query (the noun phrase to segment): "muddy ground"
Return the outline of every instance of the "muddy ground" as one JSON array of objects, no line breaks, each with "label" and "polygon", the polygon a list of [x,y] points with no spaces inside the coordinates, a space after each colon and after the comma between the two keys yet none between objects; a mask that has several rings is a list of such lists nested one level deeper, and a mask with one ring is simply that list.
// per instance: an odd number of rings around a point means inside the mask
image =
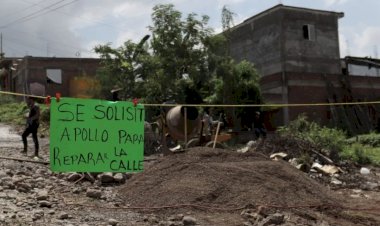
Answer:
[{"label": "muddy ground", "polygon": [[284,145],[279,147],[269,140],[271,151],[250,150],[245,153],[239,153],[235,150],[212,149],[203,147],[192,148],[184,152],[168,155],[155,155],[147,157],[144,173],[135,174],[124,174],[116,181],[116,175],[84,175],[72,173],[53,173],[45,163],[49,161],[49,138],[40,138],[41,146],[41,158],[37,163],[31,158],[33,142],[30,140],[28,156],[21,154],[22,143],[18,132],[4,125],[0,125],[0,225],[164,225],[275,225],[380,225],[380,169],[375,167],[367,166],[371,173],[367,175],[360,175],[361,166],[350,166],[338,175],[309,174],[297,169],[286,161],[274,161],[267,157],[278,149],[283,151]]}]

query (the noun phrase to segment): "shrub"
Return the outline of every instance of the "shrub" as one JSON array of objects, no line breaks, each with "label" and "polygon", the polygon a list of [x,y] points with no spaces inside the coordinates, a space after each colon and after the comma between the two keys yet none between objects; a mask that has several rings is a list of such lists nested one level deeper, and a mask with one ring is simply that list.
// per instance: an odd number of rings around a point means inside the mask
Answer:
[{"label": "shrub", "polygon": [[314,122],[308,122],[306,115],[301,115],[295,120],[290,122],[289,125],[285,127],[281,127],[277,130],[281,136],[292,137],[308,141],[317,146],[321,148],[330,149],[328,150],[339,152],[343,150],[345,145],[346,137],[345,132],[341,130],[331,128],[323,127]]},{"label": "shrub", "polygon": [[369,133],[371,134],[366,134],[360,135],[347,139],[347,144],[350,144],[359,143],[363,145],[368,145],[374,147],[380,147],[380,134],[374,133]]},{"label": "shrub", "polygon": [[349,159],[360,164],[364,165],[373,163],[372,159],[369,157],[367,152],[370,151],[367,147],[361,144],[357,143],[347,146],[347,147],[341,154],[342,157],[348,159]]}]

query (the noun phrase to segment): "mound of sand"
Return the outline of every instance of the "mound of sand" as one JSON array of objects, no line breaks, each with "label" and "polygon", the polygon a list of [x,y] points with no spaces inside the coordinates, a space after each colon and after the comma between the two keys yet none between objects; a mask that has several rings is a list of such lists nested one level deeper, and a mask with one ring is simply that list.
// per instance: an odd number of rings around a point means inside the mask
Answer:
[{"label": "mound of sand", "polygon": [[296,169],[285,162],[272,161],[264,156],[257,153],[240,153],[219,149],[214,149],[203,147],[196,147],[183,153],[175,154],[163,157],[153,164],[145,168],[144,172],[135,175],[124,185],[119,188],[119,197],[123,197],[127,203],[136,206],[159,206],[185,204],[199,204],[233,206],[244,206],[248,204],[258,205],[279,205],[283,206],[331,204],[335,202],[327,189],[311,179],[304,173]]}]

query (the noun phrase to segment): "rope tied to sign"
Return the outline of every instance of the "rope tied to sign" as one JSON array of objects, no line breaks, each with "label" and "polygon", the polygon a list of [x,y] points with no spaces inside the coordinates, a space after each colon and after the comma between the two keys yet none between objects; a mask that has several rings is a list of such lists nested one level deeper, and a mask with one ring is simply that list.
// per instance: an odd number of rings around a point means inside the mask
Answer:
[{"label": "rope tied to sign", "polygon": [[[18,93],[5,91],[0,91],[0,94],[12,95],[16,96],[20,96],[33,98],[40,99],[44,99],[45,104],[48,106],[51,104],[51,99],[52,99],[50,95],[46,96],[42,96],[27,94]],[[55,96],[57,102],[59,102],[61,97],[61,95],[60,93],[56,93]]]}]

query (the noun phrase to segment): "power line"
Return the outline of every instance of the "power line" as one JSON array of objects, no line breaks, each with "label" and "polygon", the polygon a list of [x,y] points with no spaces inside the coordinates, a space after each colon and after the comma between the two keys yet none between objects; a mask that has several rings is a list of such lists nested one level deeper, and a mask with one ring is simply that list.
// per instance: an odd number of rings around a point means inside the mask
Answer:
[{"label": "power line", "polygon": [[[24,0],[22,1],[25,2],[29,4],[29,6],[20,10],[16,10],[7,14],[1,16],[4,18],[8,18],[10,16],[15,16],[13,15],[19,14],[25,11],[29,11],[28,10],[33,8],[37,6],[41,3],[45,1],[48,1],[46,0],[42,0],[36,3],[32,3]],[[3,19],[2,21],[4,21]]]},{"label": "power line", "polygon": [[[34,43],[26,44],[24,40],[20,40],[18,37],[14,36],[7,36],[9,37],[8,39],[6,35],[4,39],[4,40],[9,43],[14,43],[15,45],[22,46],[36,50],[42,53],[42,51],[43,53],[45,48],[40,47],[36,47]],[[79,51],[89,53],[87,54],[91,54],[95,53],[94,51],[85,49],[84,48],[80,48],[73,46],[68,45],[64,45],[62,48],[49,46],[50,50],[51,51],[62,52],[62,50],[66,50],[67,52],[67,48],[63,47],[65,46],[70,48],[73,49],[73,54],[79,50]],[[17,50],[18,52],[23,53],[23,50]],[[9,48],[10,45],[6,45],[6,48]],[[14,47],[13,50],[15,50]]]},{"label": "power line", "polygon": [[40,16],[41,16],[61,8],[74,3],[75,2],[80,0],[74,0],[65,4],[59,6],[55,8],[51,8],[57,5],[67,0],[61,0],[57,2],[43,8],[39,10],[27,15],[10,22],[2,26],[0,26],[0,28],[5,28],[11,25],[28,21]]}]

